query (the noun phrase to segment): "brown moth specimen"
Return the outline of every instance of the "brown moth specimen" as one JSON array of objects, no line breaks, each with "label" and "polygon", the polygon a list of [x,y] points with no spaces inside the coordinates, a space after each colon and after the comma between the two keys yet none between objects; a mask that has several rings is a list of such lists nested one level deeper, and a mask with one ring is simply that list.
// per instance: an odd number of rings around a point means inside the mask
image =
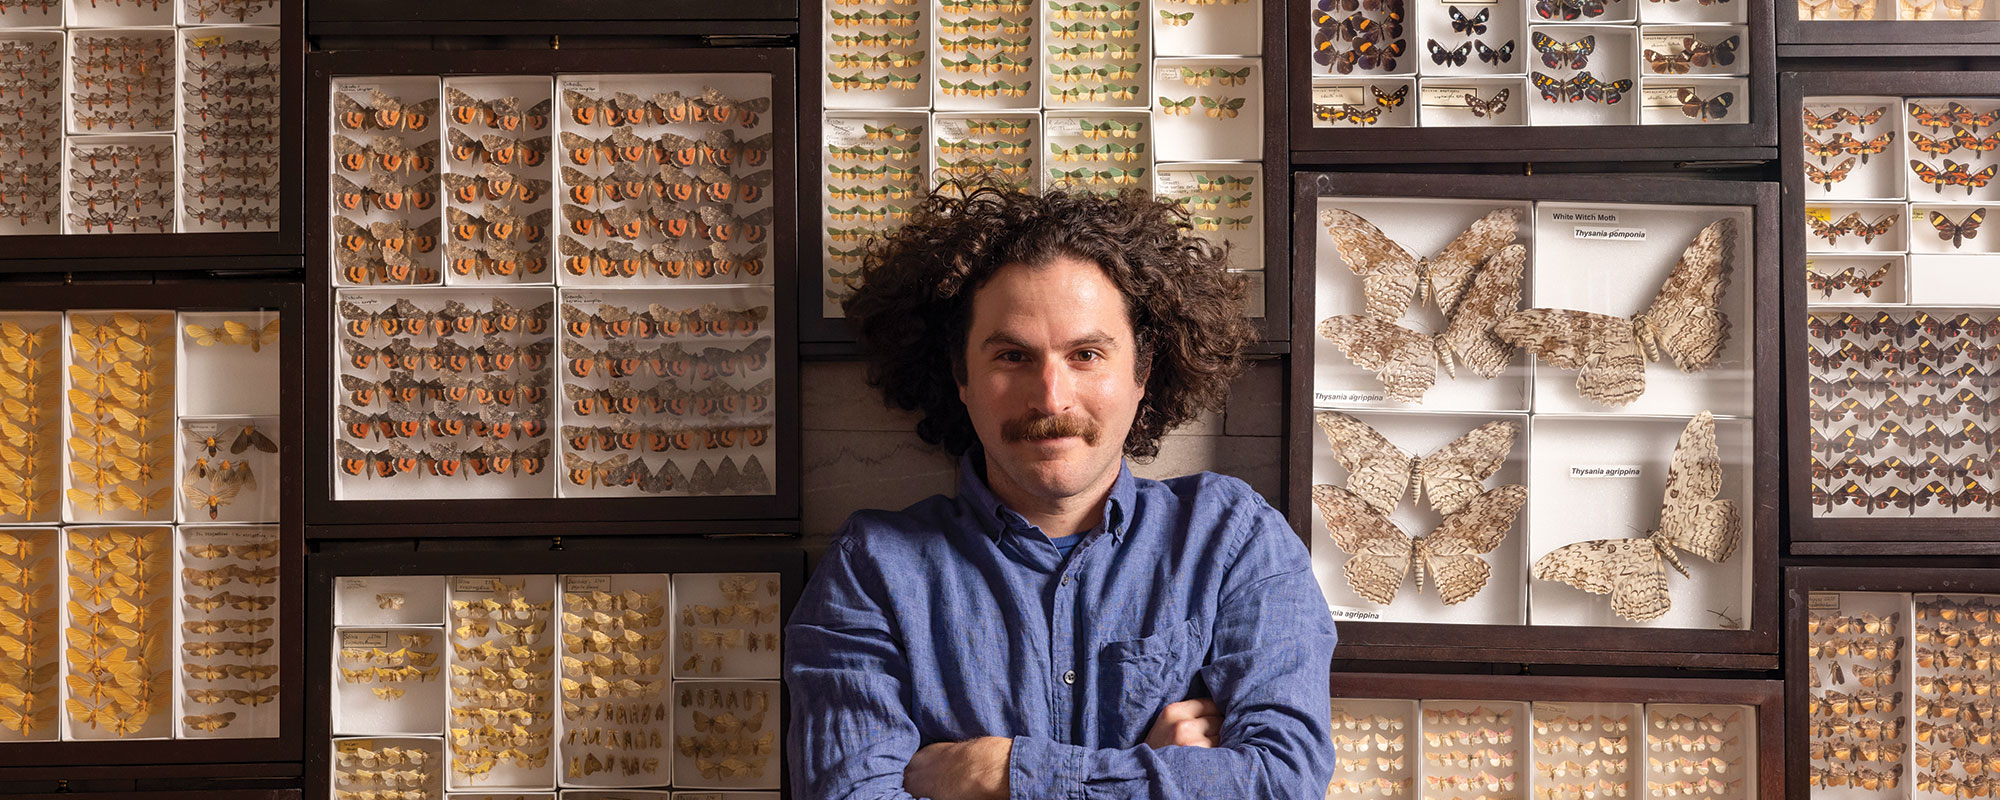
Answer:
[{"label": "brown moth specimen", "polygon": [[[1438,380],[1438,365],[1450,376],[1459,376],[1451,361],[1453,355],[1486,379],[1500,377],[1515,349],[1492,335],[1493,324],[1520,305],[1520,274],[1528,262],[1528,248],[1510,243],[1481,262],[1467,291],[1437,279],[1434,269],[1425,284],[1432,287],[1432,296],[1451,305],[1442,306],[1446,320],[1442,334],[1422,334],[1373,315],[1377,295],[1370,289],[1370,316],[1343,314],[1320,320],[1320,335],[1333,341],[1351,361],[1374,372],[1392,399],[1418,403]],[[1379,243],[1403,252],[1384,237]],[[1361,256],[1350,256],[1351,265]]]},{"label": "brown moth specimen", "polygon": [[1739,511],[1731,500],[1718,498],[1722,485],[1722,469],[1715,437],[1713,416],[1705,410],[1691,420],[1679,438],[1668,473],[1658,529],[1641,538],[1590,540],[1560,547],[1536,560],[1531,571],[1536,579],[1562,582],[1594,594],[1611,594],[1614,614],[1639,622],[1661,617],[1671,607],[1662,559],[1685,577],[1690,575],[1674,550],[1679,548],[1717,563],[1726,562],[1737,549],[1743,531]]},{"label": "brown moth specimen", "polygon": [[1345,264],[1362,279],[1369,317],[1392,322],[1402,317],[1413,301],[1428,298],[1447,315],[1455,308],[1469,280],[1482,264],[1514,242],[1520,212],[1515,208],[1498,208],[1476,221],[1432,258],[1419,259],[1362,217],[1338,208],[1322,211],[1321,218]]},{"label": "brown moth specimen", "polygon": [[1349,472],[1345,488],[1384,515],[1393,512],[1407,491],[1429,496],[1430,505],[1441,514],[1455,514],[1485,490],[1482,482],[1493,475],[1505,461],[1518,435],[1520,424],[1510,421],[1492,421],[1467,433],[1429,455],[1419,458],[1397,447],[1366,423],[1339,411],[1319,411],[1314,418],[1327,437],[1341,466]]},{"label": "brown moth specimen", "polygon": [[1313,486],[1313,498],[1336,545],[1351,555],[1343,568],[1351,587],[1364,598],[1385,605],[1390,604],[1415,564],[1418,592],[1422,591],[1424,570],[1428,569],[1444,603],[1453,605],[1471,598],[1487,585],[1491,567],[1479,556],[1495,549],[1504,540],[1528,494],[1524,485],[1506,485],[1469,499],[1461,510],[1446,516],[1436,529],[1419,539],[1409,536],[1361,497],[1334,485]]},{"label": "brown moth specimen", "polygon": [[1718,305],[1729,280],[1736,231],[1734,219],[1721,219],[1703,228],[1685,250],[1646,311],[1628,319],[1568,309],[1532,308],[1516,312],[1499,321],[1492,331],[1502,340],[1535,353],[1546,363],[1559,368],[1581,370],[1576,384],[1583,397],[1609,405],[1625,405],[1644,394],[1646,362],[1660,360],[1663,349],[1684,372],[1700,371],[1711,365],[1727,342],[1730,322]]}]

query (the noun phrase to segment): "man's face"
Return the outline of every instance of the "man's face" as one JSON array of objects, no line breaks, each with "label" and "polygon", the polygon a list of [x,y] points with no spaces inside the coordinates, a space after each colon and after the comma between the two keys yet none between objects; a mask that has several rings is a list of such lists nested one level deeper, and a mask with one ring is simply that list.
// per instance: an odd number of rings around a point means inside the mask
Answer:
[{"label": "man's face", "polygon": [[1133,329],[1118,288],[1095,263],[1060,257],[1039,267],[1016,264],[1001,268],[973,297],[966,349],[966,380],[958,391],[987,455],[988,481],[1004,499],[1013,494],[1019,503],[1033,498],[1051,503],[1092,491],[1103,491],[1115,478],[1125,440],[1144,392],[1143,378],[1135,369],[1136,349]]}]

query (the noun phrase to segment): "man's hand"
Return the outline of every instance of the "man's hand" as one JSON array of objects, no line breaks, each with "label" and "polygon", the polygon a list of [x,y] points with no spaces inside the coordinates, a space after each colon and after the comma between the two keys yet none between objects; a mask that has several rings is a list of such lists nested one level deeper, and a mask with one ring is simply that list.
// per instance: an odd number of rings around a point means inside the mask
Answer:
[{"label": "man's hand", "polygon": [[911,759],[904,773],[904,790],[913,796],[933,800],[1007,800],[1009,794],[1008,773],[1012,739],[1002,737],[983,737],[962,742],[940,742],[922,747]]},{"label": "man's hand", "polygon": [[1211,699],[1199,698],[1170,704],[1164,708],[1153,725],[1145,741],[1147,745],[1156,749],[1175,745],[1210,748],[1220,746],[1219,738],[1222,721],[1219,708]]}]

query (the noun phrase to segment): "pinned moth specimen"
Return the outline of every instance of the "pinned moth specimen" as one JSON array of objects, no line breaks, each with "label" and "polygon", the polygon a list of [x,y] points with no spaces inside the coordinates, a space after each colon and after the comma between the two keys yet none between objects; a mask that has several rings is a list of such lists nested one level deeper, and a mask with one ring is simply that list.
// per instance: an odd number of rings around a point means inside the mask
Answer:
[{"label": "pinned moth specimen", "polygon": [[1505,461],[1520,430],[1519,422],[1492,421],[1467,433],[1429,455],[1418,458],[1396,446],[1363,421],[1337,411],[1317,411],[1315,420],[1331,444],[1338,463],[1349,472],[1346,489],[1383,514],[1392,513],[1407,492],[1429,497],[1430,506],[1444,515],[1461,511],[1470,499],[1486,491],[1482,482],[1493,475]]},{"label": "pinned moth specimen", "polygon": [[1941,241],[1950,241],[1954,249],[1963,248],[1963,242],[1976,238],[1980,226],[1984,219],[1986,208],[1975,209],[1960,219],[1955,221],[1943,213],[1936,211],[1929,212],[1927,219],[1939,236]]},{"label": "pinned moth specimen", "polygon": [[205,510],[211,520],[217,519],[222,506],[232,503],[239,492],[244,486],[243,482],[215,480],[209,481],[206,486],[198,480],[195,472],[189,472],[184,476],[181,489],[190,509],[197,510]]},{"label": "pinned moth specimen", "polygon": [[1473,498],[1461,512],[1446,517],[1438,527],[1423,537],[1412,537],[1349,491],[1330,485],[1314,486],[1314,499],[1337,546],[1351,555],[1344,569],[1351,587],[1364,598],[1386,605],[1391,602],[1414,566],[1420,593],[1425,569],[1429,570],[1443,602],[1453,605],[1471,598],[1485,586],[1492,570],[1480,556],[1493,550],[1504,540],[1528,494],[1525,486],[1506,485]]},{"label": "pinned moth specimen", "polygon": [[1851,266],[1837,273],[1824,273],[1808,271],[1807,279],[1809,288],[1820,291],[1823,297],[1829,297],[1837,290],[1849,290],[1863,297],[1870,297],[1875,289],[1880,288],[1885,281],[1888,273],[1894,267],[1894,262],[1886,262],[1870,272],[1862,272]]},{"label": "pinned moth specimen", "polygon": [[1514,208],[1499,208],[1481,217],[1433,257],[1419,259],[1361,216],[1339,209],[1324,210],[1320,217],[1343,260],[1356,275],[1362,276],[1368,316],[1391,322],[1402,317],[1414,300],[1429,299],[1446,314],[1456,307],[1476,270],[1514,241],[1520,212]]},{"label": "pinned moth specimen", "polygon": [[1559,547],[1533,562],[1532,573],[1536,579],[1565,583],[1591,593],[1611,595],[1612,611],[1625,619],[1644,621],[1659,618],[1672,607],[1662,561],[1686,577],[1691,577],[1675,550],[1683,550],[1721,564],[1735,553],[1743,534],[1740,513],[1732,500],[1719,498],[1723,475],[1712,415],[1705,410],[1691,420],[1678,439],[1667,477],[1658,528],[1642,538],[1589,540]]},{"label": "pinned moth specimen", "polygon": [[[1314,486],[1314,499],[1336,545],[1351,555],[1344,568],[1350,585],[1362,597],[1384,605],[1391,603],[1415,563],[1419,592],[1422,588],[1424,571],[1428,569],[1444,603],[1455,604],[1475,596],[1486,584],[1491,569],[1479,556],[1496,548],[1505,537],[1528,494],[1525,487],[1511,484],[1487,492],[1481,483],[1503,464],[1519,430],[1517,423],[1498,421],[1477,428],[1428,456],[1416,459],[1360,421],[1339,412],[1320,412],[1317,420],[1332,442],[1338,459],[1350,472],[1347,488],[1324,485]],[[1445,518],[1436,529],[1421,538],[1410,537],[1387,518],[1413,484]]]},{"label": "pinned moth specimen", "polygon": [[1687,246],[1646,311],[1629,318],[1567,309],[1533,308],[1515,312],[1500,320],[1492,332],[1502,340],[1536,354],[1545,363],[1558,368],[1580,370],[1576,386],[1583,397],[1609,405],[1627,405],[1644,393],[1646,363],[1660,360],[1664,350],[1685,373],[1704,370],[1716,360],[1728,340],[1729,320],[1718,304],[1728,284],[1733,260],[1736,229],[1734,220],[1725,218],[1705,226]]},{"label": "pinned moth specimen", "polygon": [[[1454,356],[1483,377],[1497,377],[1505,368],[1513,349],[1491,333],[1494,323],[1519,305],[1527,248],[1513,242],[1519,210],[1504,207],[1487,213],[1432,258],[1419,259],[1363,218],[1339,209],[1322,212],[1322,220],[1346,264],[1362,278],[1368,314],[1331,316],[1319,324],[1319,334],[1335,343],[1351,361],[1376,373],[1392,400],[1417,403],[1435,382],[1438,366],[1455,378]],[[1443,333],[1426,334],[1395,324],[1414,301],[1428,298],[1447,318]]]},{"label": "pinned moth specimen", "polygon": [[335,120],[342,129],[353,131],[367,131],[372,130],[421,132],[428,128],[438,109],[438,102],[435,98],[413,102],[377,89],[371,89],[369,103],[363,104],[342,91],[334,94]]}]

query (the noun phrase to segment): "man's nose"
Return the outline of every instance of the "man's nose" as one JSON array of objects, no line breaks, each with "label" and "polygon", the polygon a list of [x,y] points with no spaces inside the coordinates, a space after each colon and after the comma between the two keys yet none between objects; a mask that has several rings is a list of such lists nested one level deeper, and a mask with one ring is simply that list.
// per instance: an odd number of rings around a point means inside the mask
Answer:
[{"label": "man's nose", "polygon": [[1074,378],[1065,360],[1060,358],[1045,359],[1036,375],[1035,394],[1033,400],[1038,412],[1051,415],[1063,413],[1073,405],[1075,391]]}]

